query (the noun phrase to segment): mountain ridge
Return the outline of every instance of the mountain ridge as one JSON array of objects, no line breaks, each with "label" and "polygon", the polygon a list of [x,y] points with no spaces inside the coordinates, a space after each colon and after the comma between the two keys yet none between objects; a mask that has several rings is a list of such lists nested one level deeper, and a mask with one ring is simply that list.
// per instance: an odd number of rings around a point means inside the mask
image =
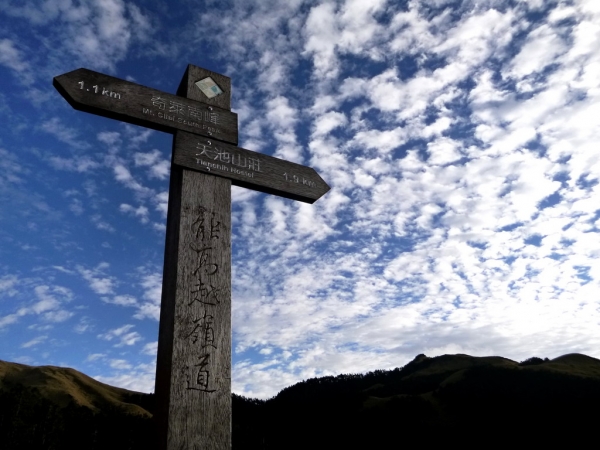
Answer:
[{"label": "mountain ridge", "polygon": [[9,384],[19,383],[30,388],[39,388],[43,397],[63,407],[72,401],[80,406],[84,406],[95,412],[110,404],[116,407],[128,409],[132,413],[152,416],[145,409],[133,403],[126,401],[133,395],[138,395],[131,391],[102,383],[72,368],[48,365],[42,366],[28,366],[23,364],[11,363],[0,360],[0,390]]},{"label": "mountain ridge", "polygon": [[[362,374],[345,374],[307,379],[283,389],[267,401],[232,394],[232,440],[234,449],[390,448],[398,434],[416,436],[426,435],[431,442],[444,438],[443,442],[459,442],[464,433],[490,433],[500,427],[523,433],[545,434],[547,430],[577,429],[579,435],[600,419],[596,406],[600,403],[600,360],[580,353],[569,353],[550,360],[535,357],[519,362],[498,356],[477,357],[463,354],[428,357],[421,353],[404,366],[389,370],[377,370]],[[52,366],[30,366],[0,360],[0,442],[5,450],[54,449],[66,450],[81,448],[81,442],[86,442],[86,449],[136,450],[153,448],[155,442],[153,420],[154,396],[107,385],[71,368]]]}]

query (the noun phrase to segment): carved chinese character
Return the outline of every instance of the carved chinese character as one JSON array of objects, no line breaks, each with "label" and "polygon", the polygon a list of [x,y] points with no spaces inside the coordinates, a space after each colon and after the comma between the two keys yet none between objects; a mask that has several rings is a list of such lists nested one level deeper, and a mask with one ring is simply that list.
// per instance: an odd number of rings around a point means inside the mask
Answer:
[{"label": "carved chinese character", "polygon": [[184,112],[185,105],[178,102],[172,101],[170,101],[169,112],[177,114],[185,115],[185,110]]},{"label": "carved chinese character", "polygon": [[192,321],[194,327],[190,333],[185,338],[192,338],[192,343],[195,344],[200,340],[200,344],[203,349],[210,346],[216,349],[214,342],[215,338],[213,325],[214,323],[214,316],[207,314],[205,309],[203,316]]},{"label": "carved chinese character", "polygon": [[222,223],[215,218],[215,213],[213,212],[211,216],[210,231],[210,239],[219,239],[219,234],[221,231],[220,226],[221,224]]},{"label": "carved chinese character", "polygon": [[166,105],[166,100],[163,99],[159,96],[153,96],[151,100],[154,106],[157,107],[158,107],[158,109],[164,110]]},{"label": "carved chinese character", "polygon": [[214,160],[219,159],[221,162],[229,164],[230,162],[230,153],[225,151],[219,151]]},{"label": "carved chinese character", "polygon": [[188,111],[190,118],[193,118],[200,121],[202,120],[202,111],[196,107],[192,106],[188,106]]},{"label": "carved chinese character", "polygon": [[209,146],[211,145],[207,145],[200,143],[198,143],[196,148],[201,151],[200,153],[196,153],[196,156],[202,156],[204,155],[209,158],[213,159],[217,159],[218,155],[218,151],[217,151]]},{"label": "carved chinese character", "polygon": [[218,124],[218,115],[219,114],[206,112],[205,117],[205,121],[215,124]]},{"label": "carved chinese character", "polygon": [[258,159],[252,158],[248,158],[248,168],[255,171],[260,172],[260,162]]},{"label": "carved chinese character", "polygon": [[191,243],[189,248],[196,253],[198,257],[198,261],[196,265],[196,269],[194,270],[193,274],[200,274],[201,270],[204,269],[204,271],[207,275],[211,275],[215,274],[218,270],[218,265],[214,263],[209,263],[208,259],[211,253],[212,247],[198,248],[195,244]]},{"label": "carved chinese character", "polygon": [[[247,159],[239,154],[236,154],[232,155],[232,164],[240,167],[245,168],[247,164]],[[237,161],[236,159],[237,156]]]},{"label": "carved chinese character", "polygon": [[197,240],[202,241],[205,239],[205,223],[204,214],[207,210],[203,207],[201,205],[198,209],[199,212],[197,217],[192,224],[192,231],[194,235]]},{"label": "carved chinese character", "polygon": [[199,364],[192,366],[185,366],[186,374],[186,389],[205,392],[209,393],[216,392],[216,389],[208,389],[210,377],[210,373],[207,369],[208,364],[209,354],[198,357],[200,360]]},{"label": "carved chinese character", "polygon": [[[208,260],[212,257],[211,251],[213,247],[199,247],[192,243],[189,248],[197,253],[197,260],[194,271],[191,273],[194,277],[193,289],[190,291],[192,298],[188,305],[197,302],[208,305],[216,305],[221,303],[216,294],[221,290],[214,287],[205,277],[217,274],[219,266],[215,263]],[[216,237],[212,234],[214,229],[212,223],[213,219],[211,219],[211,237]]]},{"label": "carved chinese character", "polygon": [[[206,208],[200,206],[198,209],[198,215],[191,225],[191,229],[197,241],[202,242],[206,240],[219,239],[221,222],[216,219],[215,212],[211,213],[210,223],[207,225],[205,220]],[[195,245],[194,251],[199,252],[208,249],[202,249]]]},{"label": "carved chinese character", "polygon": [[223,289],[219,288],[215,288],[212,284],[202,282],[201,277],[198,276],[197,283],[193,285],[194,290],[190,291],[192,295],[192,300],[188,304],[189,307],[195,302],[205,305],[209,305],[214,306],[220,304],[220,300],[217,294]]}]

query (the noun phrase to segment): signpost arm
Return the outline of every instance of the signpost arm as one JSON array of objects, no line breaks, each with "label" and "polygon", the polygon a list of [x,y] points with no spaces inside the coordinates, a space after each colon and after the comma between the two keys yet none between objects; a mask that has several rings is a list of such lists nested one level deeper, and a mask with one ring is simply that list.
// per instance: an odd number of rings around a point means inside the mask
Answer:
[{"label": "signpost arm", "polygon": [[[157,401],[156,423],[158,428],[160,450],[193,449],[231,449],[231,180],[185,169],[172,162],[166,236],[155,392]],[[230,106],[230,79],[189,64],[177,94],[228,110]],[[211,99],[207,98],[195,84],[210,75],[224,93]]]}]

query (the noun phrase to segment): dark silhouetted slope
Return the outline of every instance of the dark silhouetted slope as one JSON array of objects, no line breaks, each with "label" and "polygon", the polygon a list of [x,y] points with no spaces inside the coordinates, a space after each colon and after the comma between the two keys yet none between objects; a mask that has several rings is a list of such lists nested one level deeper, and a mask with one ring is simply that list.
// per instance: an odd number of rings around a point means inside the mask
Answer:
[{"label": "dark silhouetted slope", "polygon": [[[468,448],[503,443],[519,447],[525,444],[555,443],[567,438],[570,446],[586,438],[594,440],[600,417],[600,360],[579,354],[569,354],[551,360],[533,357],[520,363],[501,357],[475,357],[459,354],[430,358],[420,355],[403,367],[392,370],[309,379],[284,389],[276,396],[266,401],[232,395],[232,437],[234,450],[353,449],[394,449],[417,445],[428,447],[455,444]],[[155,443],[151,416],[153,396],[108,386],[72,369],[48,366],[34,367],[0,361],[0,450],[63,449],[153,449]]]},{"label": "dark silhouetted slope", "polygon": [[[257,427],[244,429],[243,436],[234,434],[234,449],[393,449],[416,445],[423,446],[458,444],[467,448],[502,443],[512,445],[556,443],[558,439],[568,439],[571,444],[587,438],[595,439],[597,425],[600,421],[600,360],[579,354],[566,355],[550,360],[533,358],[521,364],[502,357],[475,357],[459,354],[429,358],[422,354],[403,367],[388,371],[377,371],[362,375],[346,375],[310,379],[284,389],[275,397],[265,402],[237,397],[238,403],[243,404]],[[240,414],[237,423],[246,423]],[[234,428],[236,423],[236,408],[234,408]]]},{"label": "dark silhouetted slope", "polygon": [[25,365],[0,361],[0,448],[6,450],[61,449],[148,449],[153,444],[151,420],[152,396],[105,385],[73,369],[50,366],[33,367]]}]

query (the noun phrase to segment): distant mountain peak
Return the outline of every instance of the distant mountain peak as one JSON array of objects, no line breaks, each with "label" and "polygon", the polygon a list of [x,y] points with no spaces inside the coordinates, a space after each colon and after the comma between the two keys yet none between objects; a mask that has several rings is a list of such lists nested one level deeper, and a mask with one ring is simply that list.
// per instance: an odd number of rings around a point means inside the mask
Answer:
[{"label": "distant mountain peak", "polygon": [[418,363],[425,360],[430,359],[424,354],[418,354],[413,360],[412,362],[417,363]]}]

